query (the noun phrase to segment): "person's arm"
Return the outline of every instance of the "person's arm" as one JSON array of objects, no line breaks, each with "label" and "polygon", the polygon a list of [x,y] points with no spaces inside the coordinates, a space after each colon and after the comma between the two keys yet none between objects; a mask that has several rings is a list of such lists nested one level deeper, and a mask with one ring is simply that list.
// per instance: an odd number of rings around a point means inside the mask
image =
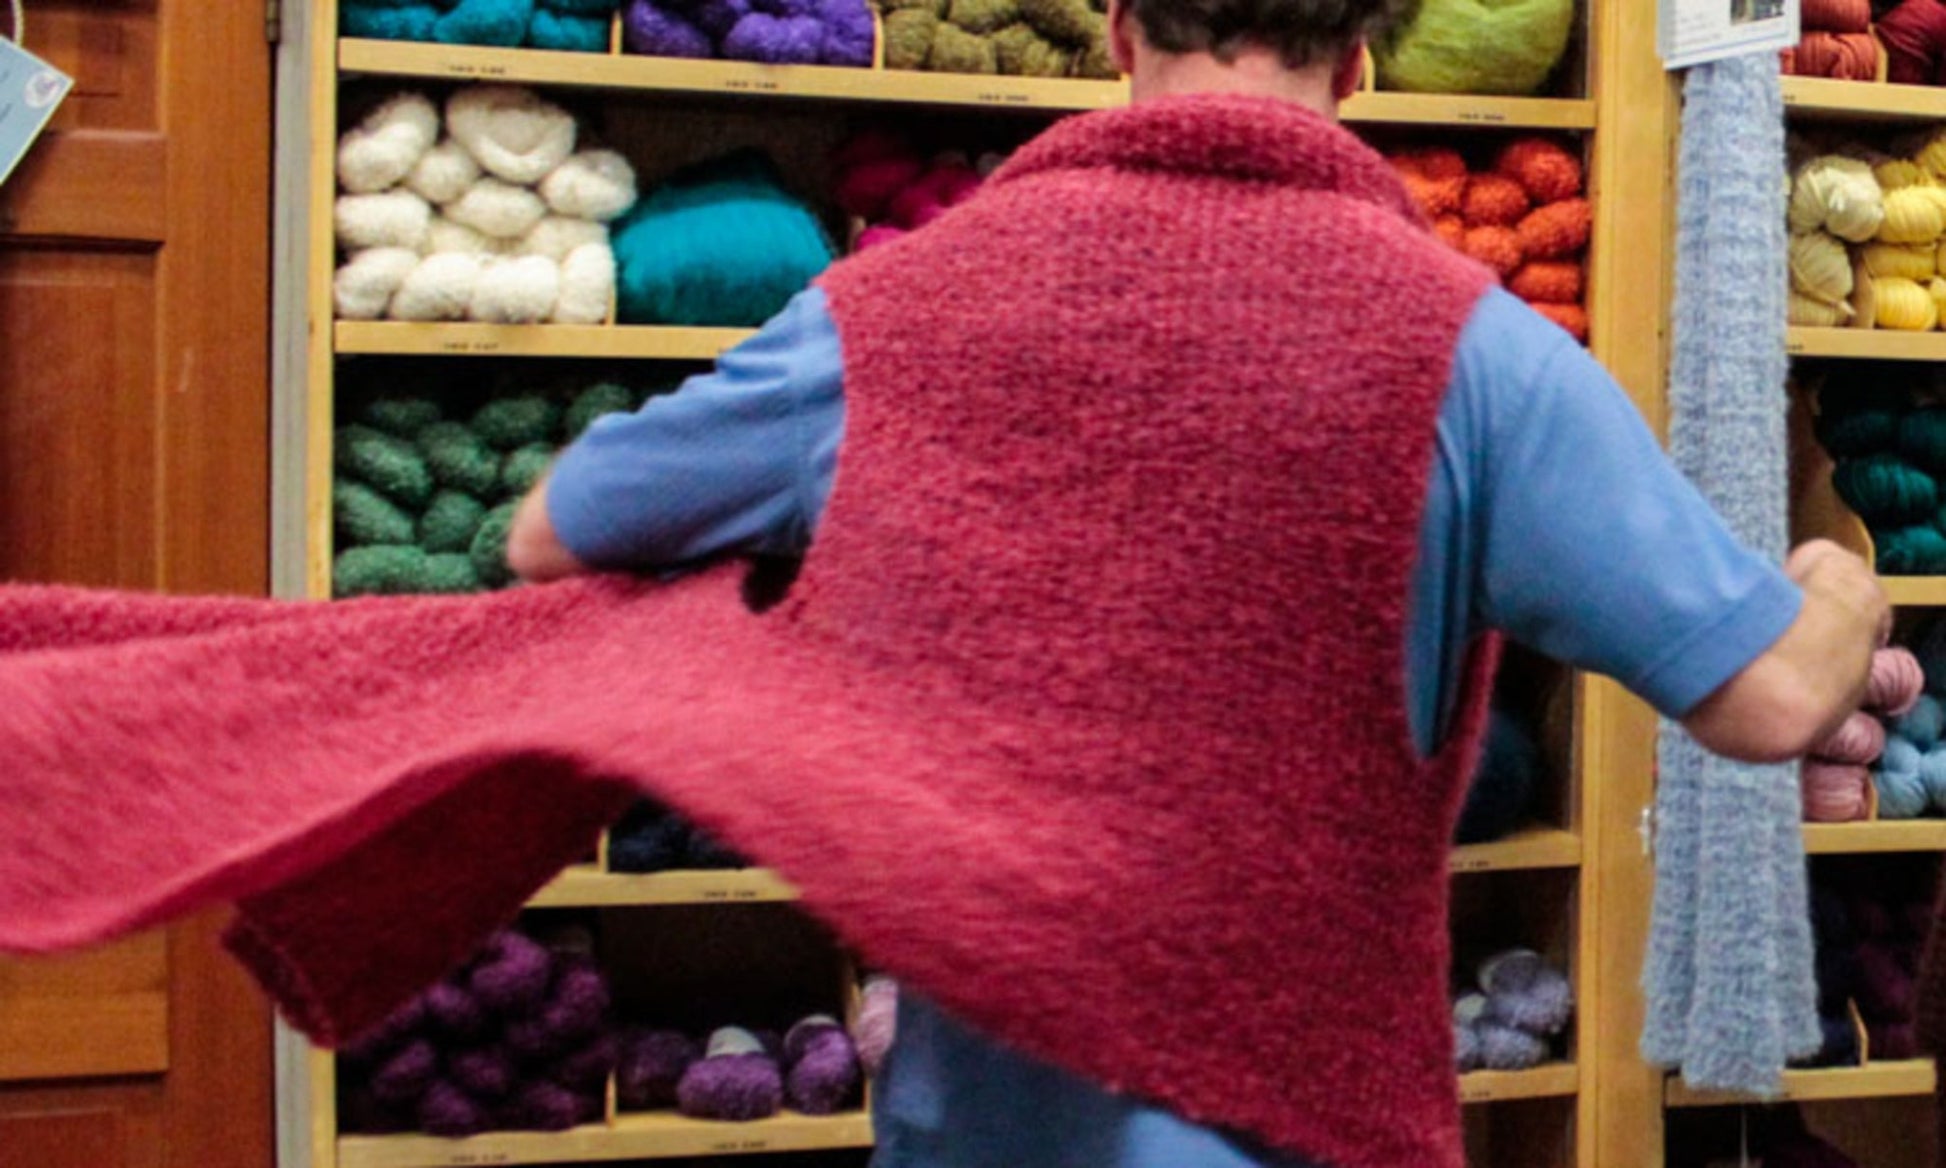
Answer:
[{"label": "person's arm", "polygon": [[1586,352],[1506,295],[1491,292],[1461,340],[1448,409],[1441,419],[1442,466],[1450,465],[1461,551],[1478,567],[1461,566],[1457,578],[1476,580],[1470,625],[1496,628],[1556,659],[1614,677],[1717,753],[1752,761],[1776,761],[1800,755],[1856,706],[1887,609],[1877,583],[1857,557],[1822,541],[1797,550],[1784,569],[1744,547],[1668,458],[1626,395]]},{"label": "person's arm", "polygon": [[1783,761],[1803,755],[1857,707],[1864,693],[1872,653],[1890,611],[1882,587],[1861,558],[1829,541],[1812,541],[1794,549],[1785,566],[1786,574],[1802,589],[1805,599],[1797,617],[1778,640],[1685,715],[1681,723],[1698,742],[1715,753],[1751,761]]},{"label": "person's arm", "polygon": [[713,372],[692,378],[673,393],[650,399],[638,412],[601,417],[569,447],[521,502],[508,540],[509,565],[521,578],[538,583],[588,571],[665,569],[689,565],[723,553],[801,555],[831,484],[843,425],[842,370],[837,336],[818,290],[803,293],[754,337],[722,356]]}]

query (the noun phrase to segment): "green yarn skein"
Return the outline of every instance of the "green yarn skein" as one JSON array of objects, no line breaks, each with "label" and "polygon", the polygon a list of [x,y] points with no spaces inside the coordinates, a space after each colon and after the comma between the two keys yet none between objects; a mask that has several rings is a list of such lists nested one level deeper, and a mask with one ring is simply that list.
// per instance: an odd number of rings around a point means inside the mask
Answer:
[{"label": "green yarn skein", "polygon": [[[1897,443],[1899,451],[1915,464],[1935,474],[1946,472],[1946,408],[1925,408],[1910,413],[1897,420]],[[1853,418],[1868,418],[1875,415],[1861,414]]]},{"label": "green yarn skein", "polygon": [[1564,55],[1574,25],[1575,0],[1422,0],[1417,17],[1373,48],[1381,88],[1429,93],[1529,95],[1541,89]]},{"label": "green yarn skein", "polygon": [[378,490],[397,503],[415,509],[425,505],[433,491],[433,478],[425,460],[412,443],[367,426],[351,425],[342,427],[334,435],[335,451],[334,463],[339,472],[353,477]]},{"label": "green yarn skein", "polygon": [[525,495],[543,476],[552,462],[557,448],[544,442],[523,447],[509,454],[502,467],[500,487],[504,494],[517,497]]},{"label": "green yarn skein", "polygon": [[426,553],[416,546],[375,546],[352,548],[341,552],[333,563],[333,595],[340,598],[370,595],[392,595],[412,592],[423,575]]},{"label": "green yarn skein", "polygon": [[1899,444],[1899,416],[1887,411],[1870,410],[1851,413],[1823,414],[1818,417],[1815,430],[1819,442],[1827,452],[1836,458],[1847,458],[1889,451]]},{"label": "green yarn skein", "polygon": [[476,435],[494,449],[508,451],[551,440],[556,433],[562,417],[562,406],[554,400],[541,394],[517,394],[494,399],[481,407],[471,419],[471,428]]},{"label": "green yarn skein", "polygon": [[346,548],[363,545],[408,544],[413,541],[414,524],[411,516],[379,492],[356,480],[340,477],[332,483],[332,499],[335,537],[340,547]]},{"label": "green yarn skein", "polygon": [[1020,7],[1017,0],[951,0],[947,15],[948,20],[965,31],[980,35],[989,35],[1020,20]]},{"label": "green yarn skein", "polygon": [[928,8],[908,7],[887,12],[883,20],[882,35],[885,66],[891,70],[919,70],[925,68],[941,18]]},{"label": "green yarn skein", "polygon": [[598,383],[583,390],[576,395],[565,411],[563,422],[565,440],[572,443],[598,418],[611,413],[626,413],[636,408],[635,395],[626,387],[613,383]]},{"label": "green yarn skein", "polygon": [[926,68],[931,71],[959,74],[997,74],[998,60],[995,46],[991,40],[968,32],[950,23],[940,23],[934,33],[931,51],[926,60]]},{"label": "green yarn skein", "polygon": [[473,496],[463,492],[445,489],[436,494],[417,524],[417,541],[427,553],[465,553],[469,551],[473,540],[489,508]]},{"label": "green yarn skein", "polygon": [[1032,27],[1023,22],[1002,29],[991,36],[1000,72],[1010,75],[1053,77],[1063,77],[1068,75],[1074,54],[1039,35]]},{"label": "green yarn skein", "polygon": [[481,583],[469,554],[463,553],[450,554],[432,554],[426,556],[413,583],[412,591],[444,594],[479,592]]},{"label": "green yarn skein", "polygon": [[1879,454],[1840,463],[1833,470],[1832,483],[1840,496],[1870,527],[1895,527],[1928,521],[1939,504],[1937,486],[1930,476],[1893,455]]},{"label": "green yarn skein", "polygon": [[517,504],[511,501],[491,509],[484,518],[469,549],[470,559],[480,585],[489,588],[499,588],[513,581],[513,573],[507,563],[507,546]]},{"label": "green yarn skein", "polygon": [[357,413],[357,421],[401,438],[411,439],[428,426],[441,420],[443,412],[436,402],[426,398],[398,396],[374,398],[366,403]]},{"label": "green yarn skein", "polygon": [[1876,568],[1880,573],[1890,575],[1936,575],[1946,571],[1946,534],[1933,526],[1915,525],[1899,529],[1874,533]]},{"label": "green yarn skein", "polygon": [[501,459],[472,429],[460,423],[440,422],[427,427],[418,434],[416,443],[439,486],[481,497],[491,497],[497,490]]},{"label": "green yarn skein", "polygon": [[1105,36],[1105,17],[1091,9],[1086,0],[1019,0],[1019,12],[1037,32],[1052,40],[1076,47],[1084,47]]}]

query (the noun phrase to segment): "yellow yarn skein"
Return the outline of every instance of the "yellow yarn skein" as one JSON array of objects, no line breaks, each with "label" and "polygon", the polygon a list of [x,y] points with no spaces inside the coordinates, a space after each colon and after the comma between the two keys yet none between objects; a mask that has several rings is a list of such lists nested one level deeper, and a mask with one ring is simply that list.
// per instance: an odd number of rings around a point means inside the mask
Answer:
[{"label": "yellow yarn skein", "polygon": [[1935,276],[1924,284],[1926,289],[1934,304],[1936,321],[1946,321],[1946,279]]},{"label": "yellow yarn skein", "polygon": [[1901,244],[1873,243],[1862,247],[1861,256],[1866,269],[1871,275],[1879,277],[1901,277],[1924,282],[1938,273],[1935,245],[1929,244]]},{"label": "yellow yarn skein", "polygon": [[1884,192],[1884,219],[1875,238],[1880,242],[1900,244],[1927,244],[1938,240],[1946,231],[1946,189],[1928,182],[1923,185],[1911,185]]},{"label": "yellow yarn skein", "polygon": [[1939,307],[1927,289],[1916,281],[1895,277],[1876,278],[1871,279],[1876,308],[1876,323],[1883,328],[1910,331],[1926,331],[1935,328],[1939,320]]},{"label": "yellow yarn skein", "polygon": [[1852,263],[1843,244],[1829,234],[1819,232],[1791,237],[1789,249],[1789,267],[1793,289],[1808,298],[1830,305],[1843,304],[1852,291],[1854,284]]},{"label": "yellow yarn skein", "polygon": [[1797,173],[1792,187],[1788,218],[1791,233],[1799,235],[1824,230],[1851,242],[1867,242],[1879,229],[1884,217],[1884,193],[1867,162],[1839,155],[1826,155],[1811,159]]},{"label": "yellow yarn skein", "polygon": [[1916,161],[1900,158],[1885,158],[1872,165],[1873,176],[1885,193],[1909,187],[1932,185],[1933,179],[1930,173]]},{"label": "yellow yarn skein", "polygon": [[1920,147],[1913,152],[1914,161],[1928,172],[1935,179],[1946,180],[1946,130],[1935,130],[1931,133]]},{"label": "yellow yarn skein", "polygon": [[[1836,327],[1844,323],[1851,314],[1850,306],[1843,304],[1833,305],[1812,299],[1794,290],[1789,294],[1788,307],[1788,323],[1794,326],[1823,327]],[[1934,280],[1939,284],[1946,287],[1946,280]]]}]

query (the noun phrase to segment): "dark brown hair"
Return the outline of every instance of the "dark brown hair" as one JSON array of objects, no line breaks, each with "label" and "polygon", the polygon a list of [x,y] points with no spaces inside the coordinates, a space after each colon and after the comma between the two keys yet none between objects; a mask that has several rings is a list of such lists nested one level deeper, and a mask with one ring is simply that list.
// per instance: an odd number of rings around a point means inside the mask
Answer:
[{"label": "dark brown hair", "polygon": [[1377,38],[1417,8],[1417,0],[1127,0],[1126,7],[1152,46],[1167,53],[1208,52],[1226,61],[1247,45],[1277,51],[1286,66],[1295,68],[1333,59],[1361,39]]}]

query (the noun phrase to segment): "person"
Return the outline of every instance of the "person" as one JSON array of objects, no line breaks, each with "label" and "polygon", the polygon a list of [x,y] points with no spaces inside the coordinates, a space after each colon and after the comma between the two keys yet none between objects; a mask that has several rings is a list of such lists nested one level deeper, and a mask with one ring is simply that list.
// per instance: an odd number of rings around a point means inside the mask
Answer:
[{"label": "person", "polygon": [[[1665,457],[1624,394],[1580,346],[1500,288],[1462,279],[1459,312],[1403,448],[1369,439],[1370,461],[1416,448],[1431,464],[1423,478],[1393,465],[1368,507],[1417,515],[1407,602],[1397,613],[1340,595],[1335,607],[1384,625],[1405,650],[1397,691],[1418,759],[1434,760],[1461,729],[1469,694],[1468,645],[1496,630],[1565,662],[1614,676],[1717,753],[1758,762],[1798,756],[1857,704],[1887,605],[1860,559],[1828,541],[1798,546],[1781,570],[1739,545]],[[1238,356],[1251,341],[1195,306],[1293,295],[1245,256],[1205,245],[1202,220],[1152,207],[1153,220],[1113,215],[1162,148],[1089,142],[1058,164],[1109,173],[1087,203],[1050,182],[1038,193],[1063,202],[1035,226],[997,235],[954,213],[925,229],[934,246],[895,263],[964,256],[931,298],[903,304],[898,317],[911,345],[1006,383],[944,412],[989,434],[1062,415],[1091,376],[1142,403],[1207,395],[1207,409],[1238,411],[1226,443],[1274,462],[1291,499],[1348,507],[1321,473],[1243,418],[1280,418],[1250,395],[1303,404],[1279,420],[1365,406],[1325,400],[1295,371],[1285,380]],[[906,407],[879,367],[857,378],[853,358],[877,364],[886,344],[814,286],[705,374],[630,414],[605,417],[567,449],[519,508],[508,549],[515,572],[534,582],[611,569],[678,569],[723,555],[817,555],[820,524],[835,485],[848,476],[848,419],[861,392],[881,418]],[[908,990],[876,1102],[880,1168],[1197,1168],[1394,1163],[1355,1148],[1331,1164],[1314,1140],[1301,1156],[1021,1053]],[[1245,179],[1249,149],[1275,150],[1282,125],[1242,122],[1234,98],[1299,111],[1334,148],[1374,172],[1383,166],[1328,120],[1356,85],[1363,47],[1400,8],[1393,0],[1117,0],[1108,13],[1115,61],[1131,78],[1132,115],[1156,105],[1237,147],[1221,163]],[[1085,291],[1116,296],[1094,319],[1031,296],[1033,310],[1065,317],[1056,328],[996,308],[972,352],[959,300],[1002,290],[1024,255],[1058,246],[1045,232],[1063,232],[1066,260],[1113,274]],[[1414,228],[1388,268],[1318,265],[1318,253],[1362,255],[1407,218],[1388,206],[1382,228],[1363,215],[1329,224],[1286,222],[1272,261],[1306,265],[1323,281],[1399,280],[1446,263],[1440,242]],[[1188,537],[1117,473],[1111,444],[1091,463],[1086,443],[1126,414],[1074,425],[1081,477],[1127,497],[1114,539],[1156,548]],[[1133,360],[1106,375],[1083,366],[1076,334],[1094,326]],[[1252,181],[1232,182],[1217,207],[1242,218],[1262,196]],[[1354,338],[1328,360],[1392,368]],[[1329,296],[1297,290],[1286,311],[1333,311]],[[1384,321],[1399,336],[1436,327],[1427,314]],[[1117,246],[1116,232],[1143,231],[1141,250]],[[965,271],[983,275],[976,292],[953,283]],[[1212,375],[1185,378],[1180,353]],[[1441,798],[1428,790],[1423,815],[1436,820]],[[1290,555],[1316,547],[1293,531]]]}]

